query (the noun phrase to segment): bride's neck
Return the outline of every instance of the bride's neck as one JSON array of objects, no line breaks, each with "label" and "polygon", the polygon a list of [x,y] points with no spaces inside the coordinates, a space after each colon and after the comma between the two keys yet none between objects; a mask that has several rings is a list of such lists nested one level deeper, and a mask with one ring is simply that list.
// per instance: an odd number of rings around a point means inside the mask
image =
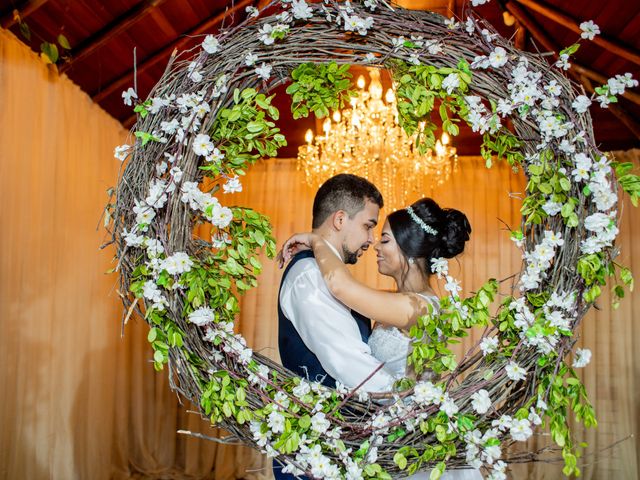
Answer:
[{"label": "bride's neck", "polygon": [[404,276],[400,274],[394,277],[397,287],[397,291],[405,293],[429,293],[433,294],[433,291],[429,285],[428,278],[416,269],[412,269]]}]

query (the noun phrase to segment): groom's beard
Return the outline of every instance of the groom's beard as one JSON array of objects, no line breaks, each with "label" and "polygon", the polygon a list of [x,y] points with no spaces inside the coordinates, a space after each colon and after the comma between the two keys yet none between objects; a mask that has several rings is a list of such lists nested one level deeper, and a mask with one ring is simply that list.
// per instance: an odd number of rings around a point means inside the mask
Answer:
[{"label": "groom's beard", "polygon": [[356,264],[360,255],[368,248],[368,245],[364,245],[354,252],[349,250],[347,246],[344,243],[342,246],[342,252],[345,264]]}]

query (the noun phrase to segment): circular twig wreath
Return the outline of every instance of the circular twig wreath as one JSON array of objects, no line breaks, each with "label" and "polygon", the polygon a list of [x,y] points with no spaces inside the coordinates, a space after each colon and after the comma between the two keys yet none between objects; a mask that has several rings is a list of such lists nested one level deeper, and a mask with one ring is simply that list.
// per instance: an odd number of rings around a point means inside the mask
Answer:
[{"label": "circular twig wreath", "polygon": [[[147,100],[136,102],[135,144],[118,147],[115,155],[127,162],[117,187],[113,215],[113,231],[126,315],[141,314],[151,326],[149,336],[157,369],[169,366],[172,387],[198,406],[204,415],[244,442],[281,459],[291,471],[321,478],[387,478],[430,468],[435,478],[445,469],[469,465],[489,471],[493,478],[504,478],[505,462],[533,460],[533,453],[501,458],[508,444],[526,440],[544,419],[565,458],[565,474],[577,473],[576,454],[566,421],[571,409],[588,426],[596,423],[583,387],[565,358],[574,344],[573,332],[609,276],[614,275],[617,192],[615,172],[621,185],[637,200],[638,182],[627,166],[614,163],[596,149],[588,108],[592,100],[577,91],[560,70],[578,46],[563,51],[557,68],[551,68],[543,57],[519,51],[471,12],[463,23],[428,12],[410,11],[369,0],[362,5],[334,2],[311,4],[295,0],[279,4],[279,14],[262,18],[249,9],[249,18],[241,25],[204,38],[201,46],[171,64]],[[369,400],[365,385],[330,389],[296,376],[250,349],[232,327],[239,310],[237,296],[255,285],[261,266],[257,256],[262,248],[272,257],[276,249],[267,218],[243,207],[223,207],[215,196],[219,189],[229,194],[241,188],[240,177],[258,158],[274,156],[286,140],[274,125],[279,115],[268,92],[288,82],[294,117],[330,114],[353,95],[349,80],[349,64],[387,68],[393,75],[401,124],[408,134],[417,133],[417,147],[424,152],[434,144],[431,110],[439,109],[443,128],[455,136],[461,120],[483,136],[482,153],[489,167],[493,158],[506,161],[529,176],[521,229],[510,234],[523,253],[523,269],[506,300],[493,307],[499,283],[489,279],[475,295],[462,300],[444,262],[436,266],[439,275],[446,276],[451,295],[441,300],[441,307],[412,327],[413,349],[410,360],[417,372],[429,368],[440,375],[437,383],[406,380],[386,403]],[[486,327],[481,341],[458,364],[446,344],[477,324]],[[596,92],[601,105],[637,82],[628,75],[616,77]],[[578,351],[572,367],[585,365],[590,352]],[[630,272],[620,269],[622,283],[631,283]],[[126,103],[136,97],[132,89],[123,94]]]}]

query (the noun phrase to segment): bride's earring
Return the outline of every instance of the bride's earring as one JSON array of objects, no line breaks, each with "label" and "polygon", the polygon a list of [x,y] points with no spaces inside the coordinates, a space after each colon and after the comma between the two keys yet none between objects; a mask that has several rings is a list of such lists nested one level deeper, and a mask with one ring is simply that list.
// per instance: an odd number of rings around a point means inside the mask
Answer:
[{"label": "bride's earring", "polygon": [[411,265],[413,265],[415,262],[414,258],[410,257],[408,259],[408,263]]}]

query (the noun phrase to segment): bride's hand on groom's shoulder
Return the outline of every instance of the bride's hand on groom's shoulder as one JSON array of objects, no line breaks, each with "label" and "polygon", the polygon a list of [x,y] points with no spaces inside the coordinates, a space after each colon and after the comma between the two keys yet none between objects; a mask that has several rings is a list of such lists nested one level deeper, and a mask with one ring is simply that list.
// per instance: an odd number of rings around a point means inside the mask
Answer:
[{"label": "bride's hand on groom's shoulder", "polygon": [[312,249],[313,238],[314,234],[310,232],[304,233],[297,233],[291,236],[284,244],[282,248],[278,253],[276,259],[280,269],[298,253],[301,251]]}]

